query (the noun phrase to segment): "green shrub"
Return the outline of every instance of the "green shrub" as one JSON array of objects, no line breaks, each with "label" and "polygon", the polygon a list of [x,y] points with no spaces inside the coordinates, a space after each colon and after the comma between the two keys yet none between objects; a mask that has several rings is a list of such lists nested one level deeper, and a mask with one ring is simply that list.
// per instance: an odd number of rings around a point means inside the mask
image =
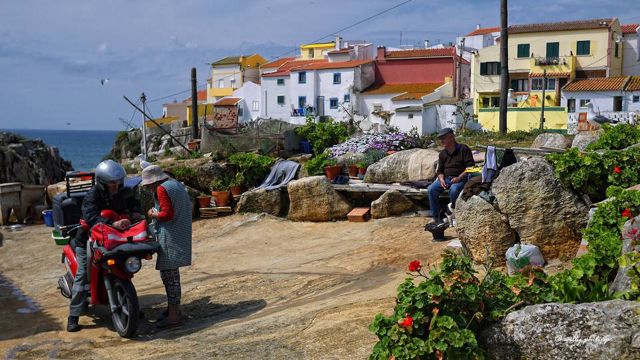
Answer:
[{"label": "green shrub", "polygon": [[176,180],[183,182],[187,184],[193,184],[197,176],[196,170],[191,167],[185,166],[177,166],[171,170],[171,171],[174,176]]},{"label": "green shrub", "polygon": [[305,163],[305,168],[310,176],[320,175],[324,175],[324,169],[328,164],[329,156],[326,152],[314,157]]},{"label": "green shrub", "polygon": [[228,163],[235,165],[240,173],[241,173],[244,180],[243,186],[244,185],[248,187],[253,187],[261,184],[270,171],[271,167],[275,161],[275,158],[269,156],[250,153],[234,153],[228,159]]},{"label": "green shrub", "polygon": [[334,145],[338,144],[347,140],[349,136],[348,128],[344,123],[336,122],[332,119],[322,122],[316,123],[312,117],[308,117],[304,126],[299,127],[295,129],[296,134],[307,139],[310,143],[315,154],[321,154],[328,148]]},{"label": "green shrub", "polygon": [[640,127],[628,124],[622,124],[615,126],[604,124],[603,126],[604,134],[602,134],[598,140],[588,145],[586,150],[593,150],[606,149],[617,150],[625,148],[635,144],[640,143]]},{"label": "green shrub", "polygon": [[226,174],[224,175],[216,178],[211,181],[209,185],[211,191],[224,191],[228,190],[231,185],[233,178],[229,175]]}]

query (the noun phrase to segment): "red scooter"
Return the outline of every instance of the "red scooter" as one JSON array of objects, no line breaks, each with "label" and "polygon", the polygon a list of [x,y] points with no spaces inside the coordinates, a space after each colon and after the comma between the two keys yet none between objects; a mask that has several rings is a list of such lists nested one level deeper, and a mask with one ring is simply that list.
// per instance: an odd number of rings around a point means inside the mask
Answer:
[{"label": "red scooter", "polygon": [[[146,219],[131,225],[128,229],[120,230],[106,224],[97,224],[90,229],[87,245],[87,273],[90,288],[89,305],[105,304],[109,306],[111,311],[113,324],[120,336],[130,338],[134,336],[138,328],[140,316],[137,292],[131,280],[134,274],[140,270],[142,259],[151,260],[153,254],[157,252],[159,245],[149,234]],[[63,296],[71,299],[71,290],[77,267],[75,250],[68,244],[63,247],[62,260],[67,270],[66,274],[59,278],[58,285]],[[83,219],[80,224],[60,228],[62,235],[66,236],[81,227],[86,231],[89,227]],[[123,218],[114,212],[106,209],[100,215],[114,221]]]}]

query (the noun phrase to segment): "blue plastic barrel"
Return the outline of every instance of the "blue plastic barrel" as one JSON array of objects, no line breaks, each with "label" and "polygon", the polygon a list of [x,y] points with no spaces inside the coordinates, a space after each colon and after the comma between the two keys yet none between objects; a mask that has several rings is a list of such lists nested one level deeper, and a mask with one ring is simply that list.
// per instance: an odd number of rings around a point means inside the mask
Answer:
[{"label": "blue plastic barrel", "polygon": [[310,142],[306,140],[302,140],[301,142],[300,140],[300,147],[303,153],[306,154],[312,154]]},{"label": "blue plastic barrel", "polygon": [[42,213],[44,222],[46,226],[50,227],[54,227],[53,214],[52,210],[44,210]]}]

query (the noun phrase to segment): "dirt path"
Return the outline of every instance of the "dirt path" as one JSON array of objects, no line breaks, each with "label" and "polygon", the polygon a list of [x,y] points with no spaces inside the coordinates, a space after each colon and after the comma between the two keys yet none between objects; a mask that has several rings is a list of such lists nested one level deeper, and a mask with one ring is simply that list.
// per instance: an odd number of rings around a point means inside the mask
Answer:
[{"label": "dirt path", "polygon": [[239,359],[366,359],[376,338],[366,329],[377,312],[391,310],[396,287],[403,280],[407,262],[418,257],[424,262],[438,260],[447,243],[433,243],[429,234],[422,229],[426,218],[391,218],[360,223],[339,222],[329,223],[297,223],[267,216],[253,215],[236,215],[222,218],[194,222],[194,265],[181,270],[183,285],[183,310],[188,319],[183,326],[172,330],[156,331],[150,319],[155,319],[165,305],[164,289],[152,262],[148,262],[134,280],[145,316],[136,339],[121,339],[111,328],[110,317],[105,306],[92,309],[81,320],[84,330],[71,334],[64,332],[69,303],[56,289],[57,279],[63,272],[60,256],[61,248],[56,246],[49,236],[49,229],[43,226],[30,226],[21,232],[5,233],[5,242],[0,251],[0,352],[8,359],[37,358],[89,358],[170,359],[183,358],[206,359],[214,358]]}]

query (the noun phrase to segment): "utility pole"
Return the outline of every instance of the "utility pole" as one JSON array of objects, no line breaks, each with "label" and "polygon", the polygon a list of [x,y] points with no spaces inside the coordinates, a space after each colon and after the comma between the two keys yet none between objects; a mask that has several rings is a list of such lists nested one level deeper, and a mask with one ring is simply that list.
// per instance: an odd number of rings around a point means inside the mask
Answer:
[{"label": "utility pole", "polygon": [[197,101],[198,103],[197,96],[197,81],[196,68],[192,68],[191,71],[192,98],[192,109],[191,113],[192,121],[192,135],[194,140],[199,138],[198,133],[198,110]]},{"label": "utility pole", "polygon": [[506,133],[507,129],[507,90],[509,87],[508,56],[508,7],[507,0],[501,0],[501,25],[500,48],[500,67],[501,71],[500,78],[500,100],[499,104],[500,108],[499,115],[499,129],[500,133]]},{"label": "utility pole", "polygon": [[539,127],[541,131],[544,128],[545,116],[544,117],[545,111],[545,100],[546,96],[545,92],[547,85],[547,80],[546,69],[544,69],[543,72],[543,82],[542,97],[541,101],[542,103],[541,108],[540,125]]},{"label": "utility pole", "polygon": [[[143,114],[142,121],[142,127],[143,147],[142,151],[143,159],[146,160],[147,158],[147,147],[146,124],[146,120],[144,115]],[[146,101],[147,99],[145,93],[143,92],[140,97],[140,102],[141,100],[143,112],[146,112]]]}]

